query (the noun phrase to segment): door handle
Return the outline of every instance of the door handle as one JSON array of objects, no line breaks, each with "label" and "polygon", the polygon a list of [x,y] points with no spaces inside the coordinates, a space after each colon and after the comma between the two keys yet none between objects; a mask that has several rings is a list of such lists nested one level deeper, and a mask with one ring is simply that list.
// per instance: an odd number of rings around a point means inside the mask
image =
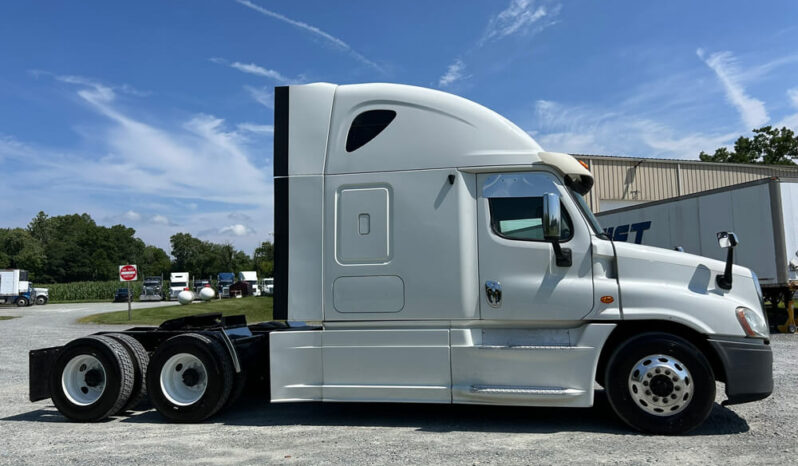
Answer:
[{"label": "door handle", "polygon": [[485,281],[485,288],[487,301],[490,306],[498,309],[501,305],[502,295],[502,288],[500,282],[496,281]]}]

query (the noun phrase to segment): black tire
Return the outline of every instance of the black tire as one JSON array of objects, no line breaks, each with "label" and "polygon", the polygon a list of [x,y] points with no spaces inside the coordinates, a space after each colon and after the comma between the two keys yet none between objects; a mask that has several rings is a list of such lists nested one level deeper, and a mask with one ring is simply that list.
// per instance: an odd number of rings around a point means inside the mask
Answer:
[{"label": "black tire", "polygon": [[[190,333],[172,337],[161,345],[152,355],[147,374],[147,386],[151,402],[160,413],[170,420],[178,422],[200,422],[212,416],[222,408],[229,398],[234,384],[234,373],[231,360],[221,342],[203,335]],[[205,390],[197,400],[188,405],[180,405],[169,398],[162,387],[161,374],[170,359],[178,354],[188,354],[200,360],[207,376],[207,380],[201,381],[205,386]]]},{"label": "black tire", "polygon": [[105,336],[109,337],[121,343],[127,351],[133,362],[134,370],[134,383],[130,398],[126,405],[118,412],[121,413],[132,410],[138,406],[147,396],[146,375],[149,362],[149,354],[140,342],[129,335],[116,333],[118,334],[106,334]]},{"label": "black tire", "polygon": [[16,302],[16,305],[19,307],[25,307],[29,305],[29,302],[27,298],[23,297],[19,297]]},{"label": "black tire", "polygon": [[48,301],[48,297],[44,296],[38,296],[35,301],[36,304],[39,305],[46,305]]},{"label": "black tire", "polygon": [[[114,339],[98,335],[92,335],[72,341],[63,348],[56,361],[50,377],[50,384],[53,403],[62,414],[71,420],[83,422],[93,422],[100,421],[118,412],[123,408],[130,398],[134,382],[134,365],[125,347]],[[104,383],[104,388],[96,401],[84,405],[74,402],[65,391],[64,372],[72,360],[83,356],[91,356],[101,364],[104,377],[100,376],[100,384]],[[80,389],[88,391],[88,386],[97,387],[97,375],[94,376],[95,382],[89,381],[91,369],[82,377],[87,386]]]},{"label": "black tire", "polygon": [[246,388],[247,382],[246,372],[242,370],[241,372],[234,375],[233,386],[231,393],[224,407],[229,407],[235,404],[241,396]]},{"label": "black tire", "polygon": [[[715,398],[716,387],[714,373],[707,359],[697,347],[688,341],[675,335],[661,332],[652,332],[635,336],[624,342],[615,349],[605,369],[605,388],[609,402],[617,415],[628,425],[638,430],[653,434],[674,435],[686,433],[704,422],[712,409]],[[669,400],[670,408],[661,409],[641,401],[642,395],[635,395],[630,385],[630,379],[639,361],[644,361],[649,355],[661,355],[665,357],[653,361],[666,361],[670,364],[675,364],[681,369],[686,368],[690,375],[676,385],[687,387],[682,391],[668,381],[671,377],[678,378],[674,372],[666,376],[657,372],[654,378],[663,377],[670,387],[656,387],[665,392],[656,393],[653,382],[648,386],[653,393],[646,390],[645,394],[656,397],[658,394],[662,400],[678,394],[674,401]],[[657,409],[661,414],[650,413],[647,409]],[[690,399],[685,403],[682,399],[683,393],[686,399],[689,391]],[[674,414],[668,414],[668,410],[679,410]],[[653,370],[645,374],[648,378],[653,374]]]}]

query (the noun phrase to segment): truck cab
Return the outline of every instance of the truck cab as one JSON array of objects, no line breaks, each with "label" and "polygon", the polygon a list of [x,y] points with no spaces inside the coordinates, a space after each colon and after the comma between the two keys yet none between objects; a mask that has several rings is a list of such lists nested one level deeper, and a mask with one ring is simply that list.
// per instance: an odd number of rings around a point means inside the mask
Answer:
[{"label": "truck cab", "polygon": [[257,271],[240,271],[239,274],[239,281],[247,283],[249,285],[251,292],[253,296],[261,296],[261,290],[259,281],[257,275]]},{"label": "truck cab", "polygon": [[178,272],[176,273],[171,273],[170,277],[169,290],[169,300],[176,300],[178,295],[183,291],[191,291],[190,285],[190,278],[189,273],[185,272]]},{"label": "truck cab", "polygon": [[[729,404],[767,397],[772,389],[771,356],[759,285],[749,269],[707,258],[610,240],[583,200],[594,180],[586,165],[569,155],[544,151],[529,134],[494,112],[462,98],[432,90],[392,84],[336,85],[317,84],[277,88],[275,100],[275,317],[321,323],[323,329],[313,332],[278,332],[271,337],[272,363],[272,400],[401,401],[585,407],[593,405],[594,381],[604,386],[615,411],[629,424],[649,432],[669,432],[697,425],[708,415],[715,393],[715,380],[724,381]],[[728,275],[731,286],[723,287],[716,277]]]},{"label": "truck cab", "polygon": [[231,272],[222,272],[217,274],[217,291],[218,295],[222,298],[230,298],[230,287],[234,282],[235,274]]}]

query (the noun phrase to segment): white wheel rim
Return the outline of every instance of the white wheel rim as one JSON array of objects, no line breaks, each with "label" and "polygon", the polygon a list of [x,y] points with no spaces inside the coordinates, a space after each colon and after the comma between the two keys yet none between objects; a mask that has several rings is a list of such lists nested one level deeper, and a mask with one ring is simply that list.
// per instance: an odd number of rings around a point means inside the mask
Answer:
[{"label": "white wheel rim", "polygon": [[160,370],[160,383],[163,395],[172,403],[179,406],[187,406],[195,403],[200,400],[206,391],[208,378],[206,368],[200,359],[190,353],[179,353],[169,358]]},{"label": "white wheel rim", "polygon": [[66,365],[62,373],[62,388],[64,393],[70,402],[79,406],[87,406],[97,402],[104,392],[106,387],[106,372],[101,362],[92,355],[85,354],[73,357]]}]

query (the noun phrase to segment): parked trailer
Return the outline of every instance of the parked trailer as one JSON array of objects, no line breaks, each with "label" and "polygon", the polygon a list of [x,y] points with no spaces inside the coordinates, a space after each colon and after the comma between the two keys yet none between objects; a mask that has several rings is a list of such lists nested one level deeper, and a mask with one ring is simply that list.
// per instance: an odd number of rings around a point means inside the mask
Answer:
[{"label": "parked trailer", "polygon": [[725,252],[717,247],[711,239],[715,232],[734,231],[744,244],[736,250],[736,263],[752,270],[762,286],[765,299],[775,304],[784,302],[787,314],[786,322],[778,327],[782,332],[794,333],[797,329],[793,308],[793,295],[798,287],[798,178],[780,178],[774,177],[673,198],[598,213],[597,217],[603,226],[606,233],[616,241],[623,241],[671,249],[680,248],[689,253],[724,260]]},{"label": "parked trailer", "polygon": [[28,280],[28,271],[19,269],[6,269],[0,271],[0,304],[14,304],[20,307],[28,306],[34,304],[35,294],[32,284]]},{"label": "parked trailer", "polygon": [[[243,317],[199,316],[167,321],[158,327],[143,327],[80,338],[64,346],[31,351],[30,399],[51,399],[63,415],[78,421],[97,421],[133,406],[145,392],[157,410],[172,421],[200,421],[212,416],[240,392],[245,380],[262,381],[264,396],[273,402],[342,401],[489,404],[528,406],[587,407],[593,404],[595,382],[603,386],[613,410],[630,426],[650,433],[682,433],[701,424],[714,406],[716,380],[724,381],[728,405],[766,398],[772,392],[772,357],[758,283],[749,269],[707,258],[639,245],[608,241],[583,199],[594,182],[589,170],[570,155],[546,152],[525,132],[485,107],[443,92],[392,84],[349,85],[314,84],[275,89],[275,255],[274,316],[277,321],[321,322],[320,326],[289,326],[282,322],[247,325]],[[725,234],[718,246],[733,248],[734,234]]]},{"label": "parked trailer", "polygon": [[239,273],[239,281],[249,284],[252,296],[261,296],[261,290],[256,271],[243,271]]}]

